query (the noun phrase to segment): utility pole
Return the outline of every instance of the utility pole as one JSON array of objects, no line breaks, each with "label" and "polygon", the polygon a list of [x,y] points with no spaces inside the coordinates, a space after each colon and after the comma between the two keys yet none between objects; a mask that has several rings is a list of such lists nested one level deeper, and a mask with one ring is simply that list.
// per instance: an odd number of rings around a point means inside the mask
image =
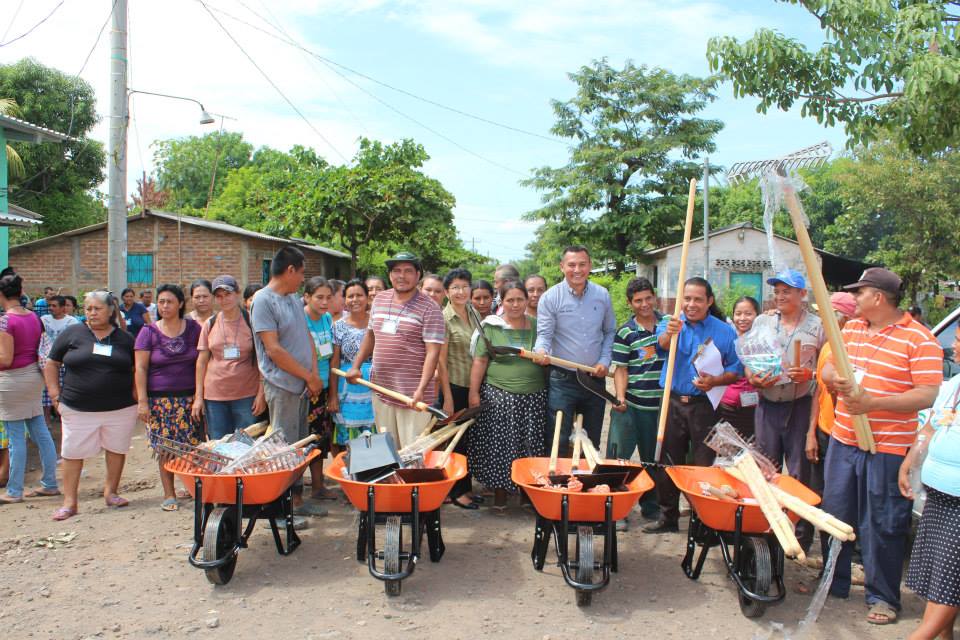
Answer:
[{"label": "utility pole", "polygon": [[127,72],[127,0],[113,0],[111,39],[111,90],[108,158],[108,237],[107,260],[107,285],[109,290],[118,294],[126,285],[127,225],[126,195],[127,151],[126,131],[127,125]]},{"label": "utility pole", "polygon": [[708,156],[704,161],[703,178],[703,200],[704,256],[704,278],[709,281],[710,276],[709,237],[709,166],[710,168]]}]

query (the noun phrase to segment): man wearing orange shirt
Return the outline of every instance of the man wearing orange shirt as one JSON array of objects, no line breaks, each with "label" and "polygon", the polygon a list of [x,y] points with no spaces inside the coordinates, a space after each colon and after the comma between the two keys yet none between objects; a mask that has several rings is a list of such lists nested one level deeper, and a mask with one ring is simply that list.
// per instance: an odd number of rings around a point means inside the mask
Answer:
[{"label": "man wearing orange shirt", "polygon": [[[897,275],[883,268],[866,269],[859,281],[843,288],[853,293],[859,318],[849,321],[843,329],[843,340],[857,380],[841,379],[831,361],[824,366],[823,381],[829,390],[838,394],[835,422],[825,461],[824,510],[856,527],[863,559],[868,623],[886,625],[896,620],[900,607],[900,585],[912,504],[900,494],[897,482],[899,468],[916,435],[918,410],[932,406],[942,380],[942,349],[929,330],[900,309],[902,282]],[[852,543],[845,542],[842,549],[829,593],[845,599],[850,591]],[[853,426],[854,415],[866,415],[876,444],[876,455],[858,449]]]}]

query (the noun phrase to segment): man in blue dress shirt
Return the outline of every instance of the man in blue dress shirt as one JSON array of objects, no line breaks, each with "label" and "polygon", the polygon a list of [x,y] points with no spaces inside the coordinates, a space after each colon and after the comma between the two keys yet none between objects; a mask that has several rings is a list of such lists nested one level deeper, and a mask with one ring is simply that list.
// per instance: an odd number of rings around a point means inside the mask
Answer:
[{"label": "man in blue dress shirt", "polygon": [[[704,440],[719,418],[706,394],[711,388],[731,384],[744,374],[735,349],[737,335],[735,329],[725,322],[722,312],[717,308],[711,284],[703,278],[696,277],[686,280],[683,290],[682,313],[680,319],[665,317],[656,328],[658,354],[667,355],[672,335],[679,335],[670,394],[668,419],[663,441],[661,462],[669,464],[684,464],[692,444],[693,464],[700,466],[710,466],[714,459],[714,451],[704,444]],[[655,476],[661,511],[660,519],[643,530],[649,533],[678,532],[679,504],[679,491],[663,470],[658,467]],[[721,354],[724,373],[720,375],[698,375],[693,363],[699,349],[711,341]],[[666,366],[661,372],[660,386],[665,388]]]},{"label": "man in blue dress shirt", "polygon": [[[611,364],[612,347],[617,327],[609,292],[604,288],[588,280],[592,265],[587,247],[574,245],[563,250],[560,266],[565,279],[547,290],[540,299],[537,311],[537,338],[534,350],[539,353],[597,367],[596,377],[604,379]],[[550,425],[554,424],[556,412],[562,410],[561,451],[569,451],[573,415],[582,413],[584,428],[595,447],[599,448],[605,409],[605,400],[584,389],[577,381],[574,371],[556,366],[550,366],[548,405],[550,412]],[[548,450],[553,430],[547,429]]]}]

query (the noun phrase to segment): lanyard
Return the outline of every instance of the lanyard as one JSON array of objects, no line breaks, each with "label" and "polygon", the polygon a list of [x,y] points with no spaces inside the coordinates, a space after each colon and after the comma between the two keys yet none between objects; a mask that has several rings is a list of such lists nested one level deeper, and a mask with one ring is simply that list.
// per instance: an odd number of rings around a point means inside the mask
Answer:
[{"label": "lanyard", "polygon": [[98,338],[93,330],[87,325],[88,329],[94,338],[96,343],[99,345],[104,345],[106,346],[111,345],[111,341],[113,330],[106,336],[104,338],[105,342]]},{"label": "lanyard", "polygon": [[[801,327],[806,317],[806,310],[804,309],[801,314],[793,331],[787,339],[786,343],[783,347],[782,356],[786,356],[790,347],[794,340],[794,338]],[[777,334],[779,337],[781,322],[781,314],[777,313]],[[797,362],[793,365],[800,368],[801,362]]]},{"label": "lanyard", "polygon": [[[866,364],[862,367],[865,371],[868,367],[868,363],[874,358],[876,354],[890,336],[896,325],[895,323],[883,329],[876,334],[877,335],[883,334],[883,339],[876,346],[870,356],[865,360]],[[864,342],[869,341],[869,336],[862,328],[859,332],[861,340],[858,344],[857,352],[856,354],[858,361],[860,358],[860,352]],[[890,331],[886,331],[889,327]]]}]

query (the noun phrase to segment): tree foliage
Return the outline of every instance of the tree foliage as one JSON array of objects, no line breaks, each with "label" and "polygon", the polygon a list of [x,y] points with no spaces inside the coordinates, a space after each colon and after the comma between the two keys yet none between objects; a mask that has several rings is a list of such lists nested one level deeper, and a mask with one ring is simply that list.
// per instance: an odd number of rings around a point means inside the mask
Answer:
[{"label": "tree foliage", "polygon": [[718,121],[694,117],[713,99],[714,78],[703,79],[627,62],[622,70],[612,68],[604,58],[568,75],[578,88],[575,96],[567,101],[552,101],[557,120],[551,132],[571,141],[570,160],[563,168],[541,167],[524,184],[542,191],[544,207],[527,214],[528,218],[552,222],[558,234],[589,239],[597,260],[612,260],[620,272],[628,256],[648,247],[662,244],[682,232],[682,214],[689,179],[700,175],[700,166],[692,161],[715,149],[713,138],[723,125]]},{"label": "tree foliage", "polygon": [[94,189],[104,180],[105,153],[102,143],[85,138],[98,119],[95,107],[95,95],[91,86],[84,81],[43,65],[31,59],[24,59],[13,64],[0,66],[0,96],[18,104],[17,116],[31,123],[71,135],[74,139],[61,143],[10,143],[24,165],[21,176],[13,176],[9,188],[9,197],[12,202],[40,214],[45,218],[38,232],[44,236],[99,222],[105,218],[106,210]]},{"label": "tree foliage", "polygon": [[809,49],[796,40],[769,29],[758,30],[753,37],[742,43],[730,36],[711,38],[707,54],[711,67],[733,82],[735,94],[740,97],[750,95],[759,99],[757,110],[763,113],[774,107],[785,111],[799,102],[802,114],[829,126],[842,122],[851,147],[898,133],[903,144],[916,153],[926,154],[957,145],[960,140],[960,54],[957,43],[958,2],[949,0],[778,0],[803,7],[817,21],[824,32],[824,42],[818,49]]},{"label": "tree foliage", "polygon": [[171,194],[170,205],[172,209],[186,213],[204,209],[207,202],[211,178],[216,164],[218,178],[214,185],[214,198],[223,191],[224,183],[222,176],[249,163],[253,152],[253,145],[243,140],[242,133],[222,131],[184,138],[154,141],[154,163],[157,168],[156,176],[159,187]]}]

